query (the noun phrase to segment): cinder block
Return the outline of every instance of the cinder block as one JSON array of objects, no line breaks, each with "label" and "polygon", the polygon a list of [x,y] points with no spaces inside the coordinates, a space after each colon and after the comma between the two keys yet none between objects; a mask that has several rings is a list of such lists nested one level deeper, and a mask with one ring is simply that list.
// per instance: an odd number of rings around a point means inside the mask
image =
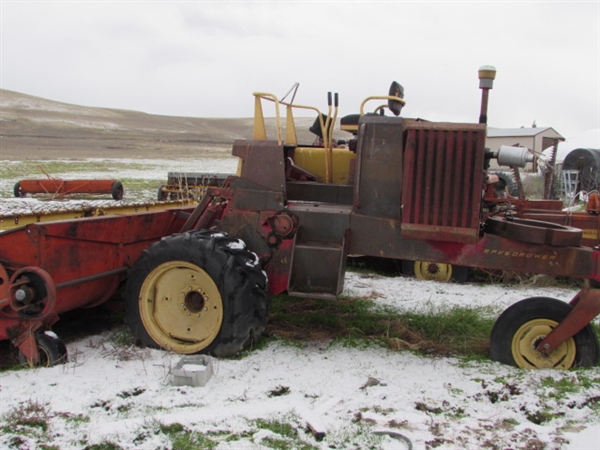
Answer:
[{"label": "cinder block", "polygon": [[197,387],[206,385],[213,373],[212,364],[212,357],[205,355],[192,355],[182,357],[173,369],[173,384],[176,386],[180,386],[184,385]]}]

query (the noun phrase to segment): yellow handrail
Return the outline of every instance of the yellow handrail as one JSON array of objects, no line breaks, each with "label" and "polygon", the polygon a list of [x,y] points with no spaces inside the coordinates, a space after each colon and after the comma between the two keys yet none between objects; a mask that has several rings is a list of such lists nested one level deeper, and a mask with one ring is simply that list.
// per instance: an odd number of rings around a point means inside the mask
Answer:
[{"label": "yellow handrail", "polygon": [[[395,96],[391,96],[387,95],[389,96],[372,96],[368,97],[361,103],[360,110],[360,116],[364,115],[364,107],[366,103],[372,100],[392,100],[400,103],[404,106],[407,102],[405,100]],[[385,107],[386,106],[381,106],[376,109],[378,110]]]},{"label": "yellow handrail", "polygon": [[277,137],[278,145],[282,144],[281,134],[280,111],[279,106],[280,102],[276,96],[272,94],[263,92],[254,92],[255,100],[254,131],[254,140],[266,140],[267,138],[266,128],[264,118],[261,99],[272,101],[275,103],[276,117]]}]

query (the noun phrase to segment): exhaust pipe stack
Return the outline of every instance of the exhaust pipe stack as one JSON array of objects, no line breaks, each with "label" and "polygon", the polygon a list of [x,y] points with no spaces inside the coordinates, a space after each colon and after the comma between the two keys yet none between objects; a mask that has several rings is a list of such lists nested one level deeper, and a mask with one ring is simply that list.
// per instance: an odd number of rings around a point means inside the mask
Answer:
[{"label": "exhaust pipe stack", "polygon": [[480,83],[480,89],[482,89],[482,94],[481,109],[479,121],[480,124],[487,124],[487,114],[488,104],[489,90],[493,88],[493,82],[495,78],[496,74],[496,68],[490,65],[485,65],[480,67],[478,72]]}]

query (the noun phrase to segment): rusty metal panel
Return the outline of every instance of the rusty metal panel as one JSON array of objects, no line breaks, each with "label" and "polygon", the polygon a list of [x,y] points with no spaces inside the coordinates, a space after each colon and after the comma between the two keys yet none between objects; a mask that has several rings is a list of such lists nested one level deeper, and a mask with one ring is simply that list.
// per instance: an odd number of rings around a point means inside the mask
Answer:
[{"label": "rusty metal panel", "polygon": [[479,233],[480,211],[484,177],[484,153],[485,129],[484,125],[405,121],[404,161],[402,191],[402,238],[453,241],[467,243],[476,243]]},{"label": "rusty metal panel", "polygon": [[346,246],[346,237],[349,227],[351,207],[347,205],[326,205],[290,204],[289,209],[298,217],[299,223],[298,232],[295,239],[292,259],[290,267],[288,291],[290,295],[320,298],[329,298],[333,299],[342,292],[347,251]]},{"label": "rusty metal panel", "polygon": [[400,199],[402,184],[402,119],[375,115],[365,115],[360,118],[357,149],[358,159],[357,173],[354,198],[354,211],[359,214],[399,219],[401,214],[401,206]]},{"label": "rusty metal panel", "polygon": [[[82,307],[91,307],[103,303],[116,294],[121,283],[125,279],[127,270],[149,245],[165,236],[178,232],[186,219],[172,210],[158,212],[117,216],[109,216],[69,221],[34,224],[0,234],[0,263],[11,275],[25,267],[47,272],[56,290],[56,300],[51,310],[54,315]],[[0,322],[0,339],[2,339],[2,329],[8,325],[3,318]],[[13,314],[5,309],[2,313],[6,316]],[[6,279],[6,274],[1,278]]]},{"label": "rusty metal panel", "polygon": [[285,176],[284,153],[283,146],[274,141],[253,141],[235,140],[232,152],[233,156],[241,157],[241,178],[265,187],[269,190],[280,192],[285,192]]},{"label": "rusty metal panel", "polygon": [[318,243],[305,244],[295,243],[290,271],[288,291],[290,295],[312,298],[319,298],[334,299],[342,293],[346,257],[344,244]]},{"label": "rusty metal panel", "polygon": [[299,241],[303,243],[314,241],[329,243],[341,243],[347,230],[350,228],[350,217],[351,207],[347,205],[307,204],[300,203],[290,203],[287,208],[299,218]]},{"label": "rusty metal panel", "polygon": [[348,253],[362,255],[388,258],[407,259],[414,255],[409,248],[412,241],[402,239],[401,234],[401,224],[399,220],[379,217],[375,217],[356,214],[352,214],[350,218],[350,237],[348,247]]},{"label": "rusty metal panel", "polygon": [[519,213],[518,217],[524,219],[530,219],[537,220],[573,227],[582,230],[582,236],[581,245],[590,247],[594,247],[600,244],[600,216],[595,214],[591,214],[583,212],[576,212],[533,210],[525,210]]}]

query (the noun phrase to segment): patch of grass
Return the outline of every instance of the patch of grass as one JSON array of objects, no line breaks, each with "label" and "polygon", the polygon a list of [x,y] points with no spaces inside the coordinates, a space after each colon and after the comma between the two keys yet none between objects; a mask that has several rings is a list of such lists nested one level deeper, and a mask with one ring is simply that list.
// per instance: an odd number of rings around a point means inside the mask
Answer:
[{"label": "patch of grass", "polygon": [[562,416],[564,416],[564,413],[560,413],[555,411],[547,410],[540,410],[532,412],[525,411],[525,415],[528,420],[533,423],[537,425],[542,425]]},{"label": "patch of grass", "polygon": [[493,324],[493,319],[484,318],[480,311],[459,307],[443,311],[434,311],[421,314],[415,313],[400,313],[389,309],[377,308],[372,300],[366,299],[342,297],[336,300],[312,299],[301,299],[283,295],[274,297],[267,334],[295,342],[330,341],[349,346],[360,347],[371,345],[384,345],[396,350],[407,349],[426,354],[463,356],[471,358],[487,358],[489,338]]},{"label": "patch of grass", "polygon": [[495,320],[483,317],[480,311],[461,307],[456,307],[446,311],[434,312],[427,314],[408,313],[404,315],[409,327],[432,344],[432,350],[447,348],[448,353],[470,357],[487,355],[489,344],[489,337]]},{"label": "patch of grass", "polygon": [[563,399],[570,394],[580,391],[581,386],[576,378],[572,376],[556,378],[549,376],[540,380],[541,386],[547,390],[546,396],[547,395],[551,398],[559,400]]},{"label": "patch of grass", "polygon": [[329,448],[336,449],[377,449],[382,448],[382,443],[383,437],[374,434],[371,425],[362,421],[360,421],[339,429],[332,429],[327,435],[327,441]]},{"label": "patch of grass", "polygon": [[48,431],[49,423],[51,416],[49,408],[46,404],[41,403],[34,400],[31,400],[15,407],[7,413],[4,419],[5,425],[0,428],[2,432],[7,434],[42,435]]},{"label": "patch of grass", "polygon": [[600,378],[594,377],[595,378],[588,377],[585,369],[578,369],[571,372],[564,373],[560,372],[558,376],[551,376],[545,377],[540,380],[541,387],[545,390],[544,395],[548,397],[559,401],[567,399],[572,394],[579,393],[583,390],[595,389],[600,382]]},{"label": "patch of grass", "polygon": [[87,445],[83,450],[122,450],[122,447],[110,441],[104,441],[98,444]]},{"label": "patch of grass", "polygon": [[76,423],[89,423],[90,421],[90,417],[82,414],[75,414],[68,412],[59,412],[61,413],[57,413],[57,416],[62,418],[69,422]]},{"label": "patch of grass", "polygon": [[600,338],[600,323],[597,322],[597,318],[596,321],[591,322],[592,328],[593,328],[595,332],[597,337]]},{"label": "patch of grass", "polygon": [[257,419],[253,423],[254,426],[260,429],[265,429],[270,431],[274,433],[294,440],[297,436],[296,430],[290,423],[276,420]]},{"label": "patch of grass", "polygon": [[134,338],[128,326],[123,325],[115,329],[111,334],[108,341],[117,347],[128,347],[134,345]]},{"label": "patch of grass", "polygon": [[273,449],[282,450],[315,450],[318,448],[300,439],[296,428],[293,424],[296,418],[290,416],[280,420],[270,419],[272,420],[258,419],[252,422],[252,426],[260,429],[269,431],[278,436],[268,436],[260,441],[261,446]]},{"label": "patch of grass", "polygon": [[174,423],[169,425],[159,424],[159,431],[168,436],[171,442],[173,450],[207,450],[215,448],[219,443],[200,433],[195,432],[178,423]]}]

